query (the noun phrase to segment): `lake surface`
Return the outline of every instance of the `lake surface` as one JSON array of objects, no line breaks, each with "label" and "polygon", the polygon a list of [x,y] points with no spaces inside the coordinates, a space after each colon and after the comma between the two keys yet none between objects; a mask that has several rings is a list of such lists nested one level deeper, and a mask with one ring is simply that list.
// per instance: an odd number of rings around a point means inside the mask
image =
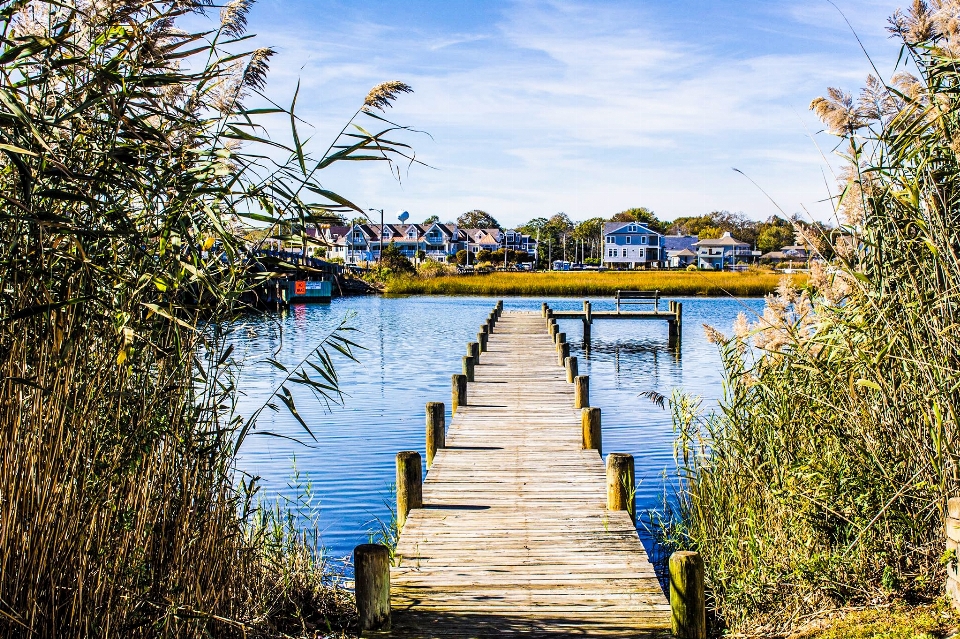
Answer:
[{"label": "lake surface", "polygon": [[[245,362],[240,377],[239,414],[246,416],[268,400],[285,375],[263,360],[271,356],[287,365],[297,365],[344,317],[356,330],[349,337],[365,349],[356,351],[357,363],[338,355],[335,359],[344,396],[342,405],[327,405],[304,392],[296,393],[298,410],[317,438],[313,442],[281,404],[279,412],[263,411],[257,431],[302,439],[310,446],[268,435],[252,436],[245,442],[239,463],[241,470],[260,476],[263,496],[292,498],[308,489],[312,506],[318,508],[316,521],[330,557],[345,557],[391,517],[396,452],[403,450],[424,450],[425,402],[442,401],[450,408],[450,375],[460,372],[462,357],[495,303],[495,298],[427,297],[338,299],[328,305],[296,305],[289,310],[243,321],[235,335],[238,356]],[[582,373],[590,375],[590,404],[602,408],[604,452],[629,452],[635,456],[638,513],[662,506],[665,482],[674,470],[672,423],[669,410],[663,410],[639,394],[650,390],[669,397],[675,388],[703,397],[705,408],[711,408],[722,393],[720,358],[715,345],[707,342],[701,326],[705,322],[728,334],[738,312],[762,312],[763,299],[673,298],[683,302],[683,338],[679,355],[667,347],[666,321],[594,321],[589,360],[583,356],[581,320],[559,321]],[[539,310],[543,300],[556,310],[582,309],[582,299],[504,298],[505,310]],[[613,310],[613,299],[591,298],[594,310]],[[649,551],[653,544],[641,526],[641,535]],[[294,460],[300,479],[293,483]]]}]

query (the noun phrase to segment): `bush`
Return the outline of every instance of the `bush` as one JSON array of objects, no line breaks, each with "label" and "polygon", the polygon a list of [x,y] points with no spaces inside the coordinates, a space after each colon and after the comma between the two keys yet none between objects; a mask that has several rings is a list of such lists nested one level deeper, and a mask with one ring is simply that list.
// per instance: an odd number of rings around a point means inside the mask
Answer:
[{"label": "bush", "polygon": [[688,399],[677,396],[673,404],[683,482],[679,519],[663,529],[676,546],[700,551],[705,561],[712,608],[721,621],[736,633],[763,626],[768,633],[785,633],[791,621],[836,606],[869,605],[898,599],[931,600],[943,593],[943,549],[947,498],[960,492],[957,468],[960,362],[960,336],[955,325],[960,299],[960,169],[954,132],[960,123],[959,75],[951,43],[955,32],[919,2],[908,13],[895,15],[891,23],[920,79],[898,72],[889,88],[871,76],[859,102],[836,89],[811,104],[831,131],[842,138],[851,162],[844,176],[839,212],[853,241],[834,247],[840,259],[828,268],[814,261],[806,290],[783,287],[755,323],[741,316],[731,338],[709,331],[720,345],[726,373],[725,395],[720,412],[702,419]]},{"label": "bush", "polygon": [[686,268],[687,271],[695,271],[699,270],[696,264],[689,264]]},{"label": "bush", "polygon": [[383,268],[389,269],[390,273],[383,275],[386,277],[391,274],[398,275],[411,275],[416,272],[412,263],[395,244],[391,243],[386,245],[383,249],[381,257],[381,264]]},{"label": "bush", "polygon": [[456,274],[456,268],[451,265],[431,260],[426,260],[419,265],[417,269],[417,275],[426,278],[430,278]]}]

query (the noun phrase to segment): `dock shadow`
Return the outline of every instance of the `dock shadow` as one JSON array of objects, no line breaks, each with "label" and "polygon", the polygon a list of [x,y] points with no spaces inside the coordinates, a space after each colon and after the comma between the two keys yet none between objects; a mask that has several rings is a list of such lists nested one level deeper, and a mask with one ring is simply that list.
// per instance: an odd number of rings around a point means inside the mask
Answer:
[{"label": "dock shadow", "polygon": [[456,504],[448,504],[444,505],[434,504],[424,504],[422,509],[431,510],[447,510],[470,511],[481,511],[490,509],[490,506],[478,505]]}]

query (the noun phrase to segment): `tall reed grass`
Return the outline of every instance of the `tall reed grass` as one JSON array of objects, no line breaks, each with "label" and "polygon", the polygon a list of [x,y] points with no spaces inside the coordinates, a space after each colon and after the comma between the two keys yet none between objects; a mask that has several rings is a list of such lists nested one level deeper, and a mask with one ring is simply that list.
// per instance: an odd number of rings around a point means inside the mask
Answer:
[{"label": "tall reed grass", "polygon": [[[270,271],[253,264],[235,231],[243,216],[279,228],[284,222],[326,219],[331,211],[359,208],[316,182],[318,171],[340,160],[390,158],[404,149],[381,138],[386,132],[343,135],[318,159],[305,152],[294,125],[288,142],[264,139],[258,117],[283,114],[295,125],[294,107],[245,108],[244,102],[261,99],[271,49],[242,52],[247,0],[231,0],[210,34],[180,31],[177,21],[212,6],[203,1],[45,2],[18,0],[0,5],[0,471],[0,635],[14,637],[162,637],[279,635],[297,624],[305,634],[315,630],[324,568],[316,547],[255,505],[256,483],[235,472],[235,451],[257,424],[234,413],[236,365],[227,342],[240,295]],[[338,329],[305,361],[290,365],[270,360],[288,376],[267,407],[285,406],[297,416],[292,387],[338,397],[331,352],[351,353],[347,334]],[[390,82],[374,90],[359,114],[386,122],[373,112],[407,86]]]},{"label": "tall reed grass", "polygon": [[917,3],[891,19],[892,32],[903,40],[906,64],[887,85],[872,77],[858,99],[836,89],[812,104],[831,130],[847,143],[841,147],[850,163],[839,204],[851,241],[837,247],[840,258],[832,268],[814,271],[804,292],[786,287],[770,299],[762,318],[740,318],[731,337],[708,331],[720,346],[726,370],[726,394],[720,412],[703,417],[689,398],[673,398],[681,475],[679,511],[662,529],[672,545],[700,550],[705,559],[711,606],[719,625],[738,631],[787,632],[807,615],[833,607],[933,598],[943,591],[945,501],[960,490],[958,478],[960,387],[960,257],[960,191],[958,71],[955,62],[960,40],[954,3]]},{"label": "tall reed grass", "polygon": [[[740,297],[762,296],[776,289],[780,276],[769,273],[750,272],[740,273],[699,271],[695,272],[644,271],[640,272],[581,272],[494,273],[482,275],[446,276],[428,278],[398,277],[387,282],[386,293],[391,294],[506,296],[586,296],[590,295],[613,296],[617,290],[659,290],[665,295],[705,295],[709,296],[732,295]],[[805,276],[795,276],[801,283]]]}]

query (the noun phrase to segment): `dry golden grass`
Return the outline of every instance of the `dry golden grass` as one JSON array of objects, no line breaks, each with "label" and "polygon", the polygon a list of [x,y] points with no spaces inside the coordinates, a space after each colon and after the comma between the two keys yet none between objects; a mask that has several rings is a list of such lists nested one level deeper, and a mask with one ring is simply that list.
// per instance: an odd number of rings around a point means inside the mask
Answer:
[{"label": "dry golden grass", "polygon": [[[692,295],[715,296],[732,295],[740,297],[765,295],[775,290],[782,276],[774,273],[748,272],[744,273],[671,271],[597,272],[494,273],[483,275],[449,276],[426,279],[414,278],[395,278],[385,287],[388,294],[520,296],[563,296],[612,295],[618,290],[659,290],[666,295]],[[803,284],[806,276],[793,276],[801,279],[796,283]]]}]

